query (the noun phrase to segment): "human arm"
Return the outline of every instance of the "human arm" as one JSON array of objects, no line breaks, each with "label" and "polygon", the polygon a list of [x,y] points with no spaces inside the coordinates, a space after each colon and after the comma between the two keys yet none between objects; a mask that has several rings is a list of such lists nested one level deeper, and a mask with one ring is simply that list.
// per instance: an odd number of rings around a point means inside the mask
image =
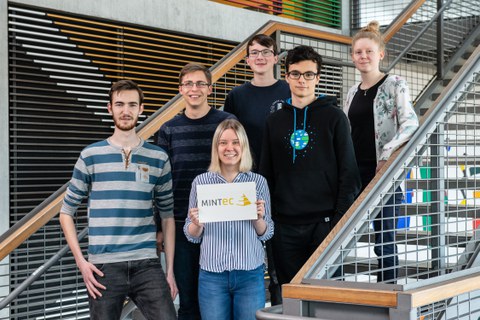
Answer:
[{"label": "human arm", "polygon": [[361,188],[361,181],[355,155],[352,139],[351,140],[350,128],[347,117],[342,113],[338,112],[338,117],[334,127],[334,141],[335,157],[337,160],[337,187],[338,185],[336,203],[334,215],[334,221],[339,220],[352,204]]},{"label": "human arm", "polygon": [[95,299],[102,296],[100,289],[104,290],[107,288],[96,280],[95,274],[103,278],[103,273],[91,263],[86,260],[81,251],[73,218],[78,208],[82,202],[88,195],[91,185],[91,177],[83,156],[83,152],[74,166],[73,174],[64,197],[59,219],[67,242],[74,257],[77,265],[81,273],[89,295]]},{"label": "human arm", "polygon": [[265,213],[265,201],[263,200],[258,200],[256,201],[257,219],[252,221],[253,225],[258,236],[262,236],[265,232],[267,228],[267,225],[264,219]]},{"label": "human arm", "polygon": [[234,90],[230,91],[225,100],[223,108],[223,111],[233,114],[235,114],[235,110],[234,95],[233,91]]},{"label": "human arm", "polygon": [[[386,108],[393,110],[391,116],[396,127],[391,135],[391,139],[384,144],[378,161],[388,160],[392,153],[411,138],[419,126],[418,118],[412,105],[408,86],[406,81],[398,76],[394,76],[394,81],[390,83],[386,89],[391,97],[388,101],[384,101]],[[386,132],[378,132],[380,138],[389,134]],[[394,103],[394,106],[389,106],[388,103]],[[383,128],[375,129],[379,131]],[[377,172],[379,169],[377,166]]]},{"label": "human arm", "polygon": [[272,159],[272,149],[271,151],[272,143],[270,137],[270,122],[267,120],[271,117],[269,116],[267,119],[264,129],[263,135],[262,148],[259,167],[259,174],[263,176],[266,180],[268,184],[267,188],[271,191],[273,191],[275,182],[274,181],[274,177]]},{"label": "human arm", "polygon": [[[170,140],[170,133],[169,135],[170,130],[167,124],[163,124],[159,130],[154,136],[154,143],[163,149],[171,159]],[[158,208],[155,205],[154,210],[154,218],[157,228],[157,248],[159,251],[163,251],[163,240],[162,225],[160,216]]]},{"label": "human arm", "polygon": [[94,275],[95,274],[101,277],[105,276],[102,272],[91,263],[86,260],[83,255],[78,241],[77,234],[74,222],[72,216],[61,211],[60,216],[60,223],[62,227],[66,240],[75,259],[75,261],[82,275],[85,285],[90,296],[95,299],[102,296],[102,295],[99,289],[106,290],[106,287],[97,281]]},{"label": "human arm", "polygon": [[264,241],[269,240],[273,236],[274,230],[274,224],[271,215],[270,194],[267,182],[265,178],[261,175],[257,175],[258,178],[256,182],[257,194],[257,211],[258,219],[253,221],[253,223],[255,229],[259,240]]},{"label": "human arm", "polygon": [[162,219],[162,228],[164,237],[163,238],[165,256],[166,264],[166,280],[169,285],[172,299],[175,299],[178,293],[178,289],[176,283],[174,275],[173,266],[174,262],[175,242],[175,222],[173,217]]},{"label": "human arm", "polygon": [[163,231],[159,230],[161,231],[157,231],[156,236],[157,249],[157,253],[160,254],[162,252],[164,252],[164,236]]},{"label": "human arm", "polygon": [[191,208],[189,209],[188,218],[190,222],[188,225],[187,230],[187,231],[190,236],[194,238],[199,238],[201,235],[203,231],[204,226],[203,224],[199,222],[199,212],[198,208]]},{"label": "human arm", "polygon": [[[158,159],[163,162],[161,173],[156,182],[154,190],[154,197],[156,209],[158,212],[161,223],[157,224],[161,226],[161,231],[163,234],[163,245],[166,262],[166,278],[170,288],[172,299],[174,299],[178,292],[174,276],[173,267],[174,263],[175,241],[175,224],[173,214],[173,203],[172,180],[170,162],[167,156],[165,154],[165,159]],[[159,239],[158,238],[159,234],[157,232],[157,247]]]},{"label": "human arm", "polygon": [[204,229],[204,225],[199,222],[199,218],[197,204],[197,194],[196,189],[197,183],[197,179],[196,177],[192,183],[192,187],[190,192],[189,203],[189,209],[187,217],[185,221],[184,230],[185,235],[188,241],[195,243],[201,243],[201,238],[203,234]]}]

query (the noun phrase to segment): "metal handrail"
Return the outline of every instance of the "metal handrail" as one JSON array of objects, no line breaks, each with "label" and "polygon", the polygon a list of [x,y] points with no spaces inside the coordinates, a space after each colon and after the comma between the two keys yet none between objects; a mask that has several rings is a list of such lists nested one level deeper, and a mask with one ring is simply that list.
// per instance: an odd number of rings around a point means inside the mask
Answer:
[{"label": "metal handrail", "polygon": [[[335,260],[335,258],[339,253],[335,251],[339,244],[344,242],[347,235],[345,231],[350,230],[360,222],[367,209],[373,205],[375,195],[389,188],[395,188],[389,185],[390,181],[394,178],[403,164],[408,162],[408,157],[421,142],[429,131],[436,123],[436,119],[444,110],[443,105],[447,106],[447,102],[452,100],[471,78],[474,71],[474,66],[480,67],[480,46],[475,51],[433,105],[421,120],[421,124],[418,130],[406,145],[402,149],[395,152],[382,169],[365,189],[364,191],[350,208],[328,237],[311,257],[299,273],[294,279],[294,283],[300,283],[302,279],[311,277],[315,274],[322,275],[326,271],[321,267],[329,261]],[[443,281],[442,276],[438,276],[434,281]]]},{"label": "metal handrail", "polygon": [[413,46],[425,33],[431,26],[433,23],[437,22],[438,17],[443,13],[452,2],[454,0],[448,0],[437,12],[431,19],[414,38],[413,40],[409,42],[409,44],[405,46],[404,50],[394,59],[386,69],[387,73],[394,68],[396,64],[400,61]]},{"label": "metal handrail", "polygon": [[[51,267],[59,261],[69,250],[69,246],[65,245],[54,255],[45,263],[39,267],[28,277],[8,295],[0,301],[0,310],[4,308],[8,305],[15,299],[34,282],[41,276]],[[84,228],[78,235],[78,240],[81,241],[88,233],[88,228]]]}]

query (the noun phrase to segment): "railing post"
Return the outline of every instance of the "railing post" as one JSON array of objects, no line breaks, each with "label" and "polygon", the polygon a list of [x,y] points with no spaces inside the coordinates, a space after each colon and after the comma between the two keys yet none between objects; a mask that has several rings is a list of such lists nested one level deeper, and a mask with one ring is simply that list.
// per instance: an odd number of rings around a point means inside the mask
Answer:
[{"label": "railing post", "polygon": [[445,177],[444,160],[445,162],[445,141],[444,126],[440,123],[431,137],[431,149],[430,162],[431,178],[429,182],[431,197],[431,205],[430,210],[433,214],[430,215],[431,219],[431,231],[430,238],[432,249],[432,264],[431,266],[433,270],[438,270],[438,275],[444,274],[446,267],[446,228],[445,205]]},{"label": "railing post", "polygon": [[[273,39],[276,41],[278,50],[280,50],[281,46],[281,32],[279,29],[272,34]],[[282,64],[279,58],[279,62],[274,66],[274,75],[276,79],[281,79],[281,66]]]},{"label": "railing post", "polygon": [[[443,43],[444,35],[444,29],[443,10],[442,13],[438,16],[437,21],[437,33],[436,31],[437,37],[437,71],[438,79],[443,79],[444,75],[444,41]],[[443,4],[443,0],[437,0],[437,9],[439,10],[442,8]]]}]

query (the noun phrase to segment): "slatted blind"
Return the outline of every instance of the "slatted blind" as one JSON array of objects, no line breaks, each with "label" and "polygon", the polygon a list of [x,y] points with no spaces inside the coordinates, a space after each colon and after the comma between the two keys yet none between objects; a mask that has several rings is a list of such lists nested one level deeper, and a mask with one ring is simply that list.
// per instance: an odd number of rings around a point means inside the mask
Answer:
[{"label": "slatted blind", "polygon": [[[106,109],[109,88],[114,81],[126,78],[136,81],[145,92],[145,111],[140,121],[144,120],[178,93],[178,75],[182,66],[189,62],[199,62],[209,67],[231,50],[237,44],[225,41],[204,38],[118,22],[11,4],[9,8],[9,55],[10,195],[11,226],[69,180],[79,152],[88,144],[108,137],[112,131],[112,120]],[[26,291],[11,306],[11,319],[47,319],[88,318],[88,304],[81,277],[72,257],[69,255]],[[65,244],[57,219],[54,219],[11,254],[11,287],[14,288]],[[226,93],[235,83],[231,74],[220,80],[223,88],[217,89],[210,99],[211,106],[222,106]],[[86,225],[85,209],[79,212],[77,224],[79,229]]]}]

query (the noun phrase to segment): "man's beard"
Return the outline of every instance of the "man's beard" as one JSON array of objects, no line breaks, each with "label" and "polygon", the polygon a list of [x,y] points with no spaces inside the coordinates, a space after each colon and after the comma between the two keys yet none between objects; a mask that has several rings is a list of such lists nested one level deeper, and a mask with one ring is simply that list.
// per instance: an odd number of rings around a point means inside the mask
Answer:
[{"label": "man's beard", "polygon": [[117,118],[115,117],[113,117],[113,122],[114,120],[115,127],[122,131],[129,131],[135,128],[137,124],[138,120],[138,115],[135,119],[127,124],[122,124],[122,120],[117,120]]}]

